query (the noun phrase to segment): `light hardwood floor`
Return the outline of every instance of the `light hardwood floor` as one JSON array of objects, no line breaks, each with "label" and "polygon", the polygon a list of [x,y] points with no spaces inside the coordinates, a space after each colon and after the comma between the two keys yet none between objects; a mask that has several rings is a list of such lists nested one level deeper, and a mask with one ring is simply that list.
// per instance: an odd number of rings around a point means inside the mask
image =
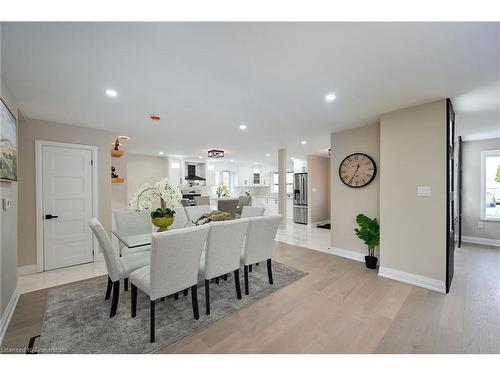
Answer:
[{"label": "light hardwood floor", "polygon": [[[367,270],[362,263],[283,243],[276,243],[274,259],[310,273],[306,277],[213,324],[205,330],[167,349],[165,353],[500,353],[500,249],[465,245],[456,251],[456,263],[455,276],[450,293],[446,295],[379,277],[373,270]],[[22,295],[3,343],[4,347],[26,346],[30,336],[39,334],[47,289]]]}]

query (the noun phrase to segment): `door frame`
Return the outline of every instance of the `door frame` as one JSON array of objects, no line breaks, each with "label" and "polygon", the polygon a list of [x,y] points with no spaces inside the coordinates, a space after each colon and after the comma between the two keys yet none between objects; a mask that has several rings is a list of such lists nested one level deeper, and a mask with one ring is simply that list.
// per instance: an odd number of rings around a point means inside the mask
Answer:
[{"label": "door frame", "polygon": [[[37,272],[45,272],[44,253],[43,208],[43,157],[43,146],[60,147],[78,149],[83,149],[91,151],[91,157],[92,163],[91,167],[92,175],[92,217],[98,217],[98,196],[97,173],[98,167],[97,146],[56,142],[40,140],[35,140],[35,169],[36,209],[36,240]],[[92,262],[95,262],[96,257],[95,254],[97,249],[94,236],[92,236],[92,243],[93,257]]]}]

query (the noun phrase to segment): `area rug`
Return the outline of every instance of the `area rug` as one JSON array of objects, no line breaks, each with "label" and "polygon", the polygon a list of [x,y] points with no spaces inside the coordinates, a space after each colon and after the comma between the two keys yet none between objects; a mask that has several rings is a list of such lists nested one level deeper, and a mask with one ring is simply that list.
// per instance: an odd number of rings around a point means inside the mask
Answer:
[{"label": "area rug", "polygon": [[110,300],[104,301],[107,278],[105,276],[63,286],[53,289],[48,293],[45,312],[38,349],[38,353],[154,353],[164,349],[206,328],[210,325],[234,312],[247,306],[268,294],[283,288],[306,275],[306,273],[278,262],[273,262],[274,285],[269,285],[267,275],[266,263],[253,267],[253,272],[249,274],[250,294],[245,296],[242,272],[240,271],[242,294],[242,300],[237,300],[233,274],[226,281],[222,280],[218,284],[210,283],[211,314],[207,316],[205,312],[205,297],[203,283],[198,286],[198,297],[200,313],[200,320],[194,320],[190,295],[186,297],[181,292],[178,300],[171,298],[156,302],[156,343],[149,343],[149,297],[139,290],[138,294],[137,315],[133,320],[130,316],[130,292],[123,292],[123,285],[121,291],[117,315],[113,318],[109,318]]}]

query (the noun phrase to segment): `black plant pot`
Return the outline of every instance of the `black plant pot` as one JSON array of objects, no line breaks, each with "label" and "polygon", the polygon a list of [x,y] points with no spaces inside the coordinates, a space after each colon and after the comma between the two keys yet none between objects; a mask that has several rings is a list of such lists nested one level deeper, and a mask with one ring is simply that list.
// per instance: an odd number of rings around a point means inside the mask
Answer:
[{"label": "black plant pot", "polygon": [[372,269],[376,269],[378,260],[378,258],[374,256],[365,256],[365,263],[367,268]]}]

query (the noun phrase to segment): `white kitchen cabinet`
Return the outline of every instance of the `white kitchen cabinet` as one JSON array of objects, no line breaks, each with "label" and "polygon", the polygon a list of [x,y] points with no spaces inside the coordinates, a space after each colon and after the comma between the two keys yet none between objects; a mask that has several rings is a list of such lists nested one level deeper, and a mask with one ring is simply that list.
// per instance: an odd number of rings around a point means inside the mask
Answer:
[{"label": "white kitchen cabinet", "polygon": [[293,198],[287,198],[287,219],[293,220]]},{"label": "white kitchen cabinet", "polygon": [[238,170],[238,186],[252,186],[251,172],[252,172],[251,168],[247,167],[239,167]]}]

